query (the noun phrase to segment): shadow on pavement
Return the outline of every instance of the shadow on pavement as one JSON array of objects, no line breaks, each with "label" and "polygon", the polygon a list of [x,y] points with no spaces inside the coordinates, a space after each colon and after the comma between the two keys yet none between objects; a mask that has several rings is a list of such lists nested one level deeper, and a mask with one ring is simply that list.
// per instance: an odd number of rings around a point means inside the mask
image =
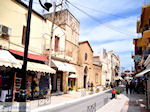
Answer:
[{"label": "shadow on pavement", "polygon": [[146,109],[146,99],[144,94],[140,94],[134,93],[130,94],[130,93],[127,94],[126,92],[125,94],[129,99],[129,100],[125,102],[123,109],[122,108],[121,112],[150,112],[150,110]]}]

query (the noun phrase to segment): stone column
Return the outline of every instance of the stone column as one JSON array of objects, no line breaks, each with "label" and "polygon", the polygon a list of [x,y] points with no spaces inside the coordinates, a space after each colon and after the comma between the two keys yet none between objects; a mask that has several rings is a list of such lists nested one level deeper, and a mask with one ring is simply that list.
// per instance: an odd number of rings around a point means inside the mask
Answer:
[{"label": "stone column", "polygon": [[63,91],[66,95],[68,91],[68,72],[63,72]]}]

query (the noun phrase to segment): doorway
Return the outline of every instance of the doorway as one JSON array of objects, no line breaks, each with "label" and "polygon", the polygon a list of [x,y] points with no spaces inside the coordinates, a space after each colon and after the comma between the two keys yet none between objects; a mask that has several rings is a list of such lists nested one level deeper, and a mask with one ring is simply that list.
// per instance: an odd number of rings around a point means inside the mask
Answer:
[{"label": "doorway", "polygon": [[88,76],[84,75],[84,80],[83,78],[84,82],[84,88],[86,88],[87,77]]}]

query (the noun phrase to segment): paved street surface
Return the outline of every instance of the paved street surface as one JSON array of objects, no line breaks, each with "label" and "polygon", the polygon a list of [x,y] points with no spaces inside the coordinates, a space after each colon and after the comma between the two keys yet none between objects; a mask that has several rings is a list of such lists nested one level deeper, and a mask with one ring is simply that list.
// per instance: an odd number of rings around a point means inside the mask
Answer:
[{"label": "paved street surface", "polygon": [[110,101],[111,99],[111,92],[112,91],[109,90],[105,91],[91,95],[88,95],[84,97],[81,96],[86,93],[80,92],[75,92],[68,94],[57,96],[52,96],[51,103],[51,104],[43,106],[33,109],[32,108],[32,112],[93,112],[100,108]]},{"label": "paved street surface", "polygon": [[143,94],[134,94],[128,95],[124,93],[120,95],[118,95],[117,99],[114,99],[112,100],[104,106],[98,110],[96,111],[99,112],[150,112],[150,110],[146,110],[145,107],[146,106],[145,95]]}]

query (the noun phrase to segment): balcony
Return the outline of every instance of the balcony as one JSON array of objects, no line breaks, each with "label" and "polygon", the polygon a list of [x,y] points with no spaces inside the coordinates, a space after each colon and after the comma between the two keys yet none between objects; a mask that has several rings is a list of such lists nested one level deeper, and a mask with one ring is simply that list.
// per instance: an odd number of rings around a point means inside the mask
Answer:
[{"label": "balcony", "polygon": [[56,51],[52,51],[52,57],[55,57],[63,59],[65,58],[65,52],[63,51],[58,51],[60,50]]},{"label": "balcony", "polygon": [[146,39],[150,38],[150,30],[147,30],[143,32],[143,38],[148,38]]}]

